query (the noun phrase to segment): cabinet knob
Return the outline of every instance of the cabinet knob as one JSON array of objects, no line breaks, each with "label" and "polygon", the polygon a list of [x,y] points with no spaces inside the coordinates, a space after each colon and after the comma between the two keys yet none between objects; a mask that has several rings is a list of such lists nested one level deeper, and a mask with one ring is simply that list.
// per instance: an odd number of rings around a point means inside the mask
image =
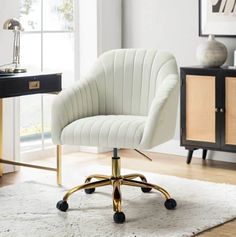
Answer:
[{"label": "cabinet knob", "polygon": [[215,112],[218,113],[219,112],[219,108],[215,108]]},{"label": "cabinet knob", "polygon": [[220,112],[223,113],[224,112],[224,108],[220,108]]}]

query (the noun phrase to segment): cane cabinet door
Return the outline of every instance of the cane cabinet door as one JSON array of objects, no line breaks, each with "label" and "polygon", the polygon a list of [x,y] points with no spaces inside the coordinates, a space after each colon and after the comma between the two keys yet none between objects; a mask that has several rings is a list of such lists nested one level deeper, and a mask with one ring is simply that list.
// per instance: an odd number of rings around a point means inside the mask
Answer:
[{"label": "cane cabinet door", "polygon": [[201,141],[215,143],[216,141],[216,135],[215,126],[216,122],[215,113],[215,77],[211,76],[187,75],[186,80],[186,140]]},{"label": "cane cabinet door", "polygon": [[217,102],[216,93],[218,86],[218,80],[217,74],[211,74],[207,75],[201,74],[196,74],[185,72],[183,77],[182,86],[182,98],[181,102],[182,106],[181,112],[182,114],[181,125],[183,130],[182,133],[182,144],[190,146],[199,146],[204,145],[208,147],[219,147],[220,145],[219,133],[217,127],[219,124],[217,113]]},{"label": "cane cabinet door", "polygon": [[236,146],[236,77],[234,72],[234,76],[233,76],[229,74],[224,76],[224,80],[225,86],[224,85],[225,99],[225,107],[224,107],[222,112],[224,113],[224,127],[222,135],[222,145],[225,149],[230,150],[235,150]]}]

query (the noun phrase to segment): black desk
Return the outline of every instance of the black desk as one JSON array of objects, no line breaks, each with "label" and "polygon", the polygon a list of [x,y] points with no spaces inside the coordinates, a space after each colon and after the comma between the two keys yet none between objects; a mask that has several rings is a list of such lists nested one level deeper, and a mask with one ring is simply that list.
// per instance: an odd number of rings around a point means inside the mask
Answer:
[{"label": "black desk", "polygon": [[[3,172],[1,163],[9,164],[12,165],[16,165],[47,170],[53,171],[57,171],[57,183],[61,185],[61,156],[56,156],[58,157],[57,164],[56,168],[40,166],[19,162],[6,160],[2,159],[3,143],[3,126],[2,128],[3,122],[3,98],[19,96],[26,95],[30,95],[40,93],[57,93],[61,91],[61,73],[21,73],[15,74],[3,73],[5,74],[0,73],[0,175],[1,177]],[[57,146],[57,152],[61,153],[60,146]]]}]

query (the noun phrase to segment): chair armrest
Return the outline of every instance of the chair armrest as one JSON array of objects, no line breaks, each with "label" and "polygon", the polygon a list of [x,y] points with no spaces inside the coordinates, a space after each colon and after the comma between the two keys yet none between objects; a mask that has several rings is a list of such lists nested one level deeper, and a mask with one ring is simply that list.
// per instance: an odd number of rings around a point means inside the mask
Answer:
[{"label": "chair armrest", "polygon": [[144,149],[149,149],[162,143],[167,141],[172,138],[175,132],[177,113],[178,106],[179,84],[179,76],[175,74],[170,74],[165,78],[160,87],[155,98],[153,99],[148,115],[147,122],[145,126],[144,133],[141,142],[140,147]]},{"label": "chair armrest", "polygon": [[55,99],[52,106],[51,114],[52,120],[51,124],[52,138],[54,144],[61,144],[61,133],[64,127],[76,120],[85,117],[97,115],[99,114],[98,108],[98,92],[95,80],[85,79],[87,80],[82,80],[75,83],[70,87],[60,93]]}]

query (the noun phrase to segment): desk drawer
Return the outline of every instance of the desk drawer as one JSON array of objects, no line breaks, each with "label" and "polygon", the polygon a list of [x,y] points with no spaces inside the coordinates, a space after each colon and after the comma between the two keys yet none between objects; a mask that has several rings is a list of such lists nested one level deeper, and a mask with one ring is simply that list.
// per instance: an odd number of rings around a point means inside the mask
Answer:
[{"label": "desk drawer", "polygon": [[1,98],[17,96],[32,94],[41,93],[56,92],[61,91],[61,74],[50,74],[48,75],[41,75],[22,77],[15,77],[0,79],[0,96]]}]

